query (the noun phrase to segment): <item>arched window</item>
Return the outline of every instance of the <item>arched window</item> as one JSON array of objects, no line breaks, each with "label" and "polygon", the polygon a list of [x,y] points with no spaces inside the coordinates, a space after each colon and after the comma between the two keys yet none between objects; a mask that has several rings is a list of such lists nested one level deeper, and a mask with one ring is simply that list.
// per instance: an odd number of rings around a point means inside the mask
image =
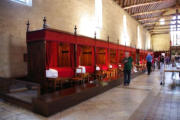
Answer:
[{"label": "arched window", "polygon": [[141,49],[142,48],[141,45],[142,45],[141,41],[141,37],[140,28],[138,24],[137,29],[137,48]]},{"label": "arched window", "polygon": [[96,24],[96,28],[102,28],[102,0],[95,0],[95,14]]},{"label": "arched window", "polygon": [[122,44],[125,45],[129,46],[130,44],[130,42],[127,28],[127,19],[126,15],[123,15],[123,33],[122,38],[123,36],[122,40]]},{"label": "arched window", "polygon": [[177,29],[176,26],[176,21],[177,23],[178,24],[180,24],[180,20],[179,21],[180,17],[180,16],[175,16],[171,19],[173,20],[169,23],[171,24],[170,28],[171,42],[172,46],[180,46],[180,25],[178,25],[177,24]]},{"label": "arched window", "polygon": [[32,6],[32,0],[10,0],[14,2],[15,2],[29,6]]}]

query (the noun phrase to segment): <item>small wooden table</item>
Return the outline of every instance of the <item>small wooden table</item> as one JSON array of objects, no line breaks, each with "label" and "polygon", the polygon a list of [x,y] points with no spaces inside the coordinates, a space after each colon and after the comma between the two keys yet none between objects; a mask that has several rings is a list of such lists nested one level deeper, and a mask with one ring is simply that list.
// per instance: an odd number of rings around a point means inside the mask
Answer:
[{"label": "small wooden table", "polygon": [[60,84],[60,88],[62,89],[63,88],[63,84],[65,81],[69,79],[70,78],[63,78],[60,77],[56,78],[47,78],[48,81],[53,82],[53,89],[56,90],[58,84]]},{"label": "small wooden table", "polygon": [[98,70],[100,71],[96,71],[95,76],[99,81],[103,78],[103,74],[102,71]]},{"label": "small wooden table", "polygon": [[163,85],[165,84],[165,73],[168,72],[180,72],[180,69],[174,68],[170,68],[172,69],[164,69],[163,73],[162,74],[162,80],[160,84]]},{"label": "small wooden table", "polygon": [[89,83],[89,73],[79,73],[81,74],[77,74],[76,77],[70,78],[74,81],[78,81],[79,82],[80,80],[81,84],[85,84],[86,77]]}]

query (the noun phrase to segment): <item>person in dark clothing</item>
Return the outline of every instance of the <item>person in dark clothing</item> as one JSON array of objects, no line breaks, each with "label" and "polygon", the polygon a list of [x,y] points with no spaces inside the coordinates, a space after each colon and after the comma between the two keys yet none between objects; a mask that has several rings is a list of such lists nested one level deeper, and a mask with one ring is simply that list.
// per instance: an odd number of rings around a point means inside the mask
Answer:
[{"label": "person in dark clothing", "polygon": [[164,63],[164,56],[161,56],[160,59],[160,63]]},{"label": "person in dark clothing", "polygon": [[148,72],[148,75],[150,75],[152,63],[152,57],[150,53],[148,53],[147,57],[146,55],[147,64],[146,64]]},{"label": "person in dark clothing", "polygon": [[127,86],[130,84],[131,74],[132,64],[133,60],[132,57],[129,56],[129,52],[126,52],[125,54],[125,58],[123,59],[124,69],[124,85]]}]

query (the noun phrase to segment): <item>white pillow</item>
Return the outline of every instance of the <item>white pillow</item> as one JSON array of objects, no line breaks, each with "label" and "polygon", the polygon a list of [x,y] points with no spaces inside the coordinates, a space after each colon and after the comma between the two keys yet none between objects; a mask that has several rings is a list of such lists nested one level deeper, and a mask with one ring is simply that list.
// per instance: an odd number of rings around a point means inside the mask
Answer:
[{"label": "white pillow", "polygon": [[109,68],[112,68],[112,65],[109,65]]},{"label": "white pillow", "polygon": [[80,66],[76,69],[76,73],[86,73],[86,68],[84,66]]},{"label": "white pillow", "polygon": [[82,73],[86,73],[86,68],[83,66],[81,66],[82,70]]},{"label": "white pillow", "polygon": [[57,78],[58,76],[58,71],[54,69],[48,69],[50,70],[46,70],[46,78]]},{"label": "white pillow", "polygon": [[79,68],[77,68],[76,71],[76,73],[82,73],[82,70]]},{"label": "white pillow", "polygon": [[100,67],[98,66],[96,66],[96,71],[99,71],[100,69]]}]

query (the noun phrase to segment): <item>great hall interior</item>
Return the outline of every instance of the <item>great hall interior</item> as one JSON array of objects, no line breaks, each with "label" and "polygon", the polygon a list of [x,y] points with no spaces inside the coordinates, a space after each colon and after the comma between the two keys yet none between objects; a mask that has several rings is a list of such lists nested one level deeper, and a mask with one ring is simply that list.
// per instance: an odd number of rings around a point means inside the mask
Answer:
[{"label": "great hall interior", "polygon": [[180,0],[0,0],[0,120],[180,120]]}]

